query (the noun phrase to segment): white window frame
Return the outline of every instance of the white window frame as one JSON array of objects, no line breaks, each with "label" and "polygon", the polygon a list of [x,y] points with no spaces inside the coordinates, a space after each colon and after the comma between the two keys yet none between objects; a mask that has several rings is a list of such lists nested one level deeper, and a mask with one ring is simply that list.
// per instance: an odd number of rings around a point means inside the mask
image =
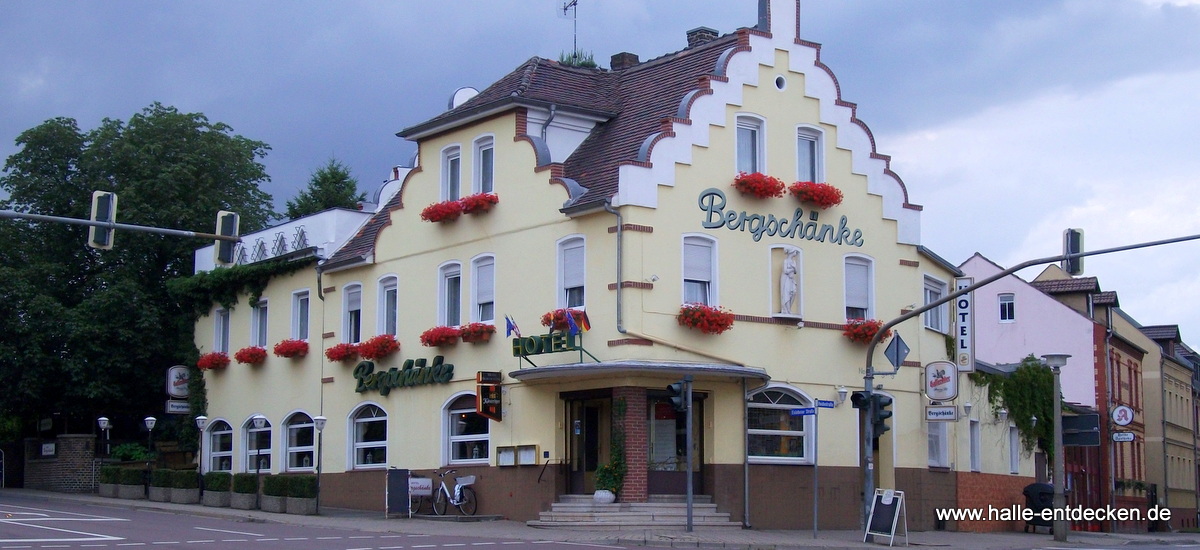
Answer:
[{"label": "white window frame", "polygon": [[230,349],[230,310],[222,308],[217,308],[214,313],[214,339],[213,350],[217,352],[229,353]]},{"label": "white window frame", "polygon": [[[1016,293],[1000,293],[998,296],[998,319],[1000,323],[1013,323],[1016,321],[1015,306]],[[1006,303],[1009,307],[1006,313]]]},{"label": "white window frame", "polygon": [[[949,331],[949,325],[948,302],[923,313],[923,321],[924,327],[946,335]],[[924,302],[927,305],[948,295],[949,284],[944,282],[926,274],[923,286]]]},{"label": "white window frame", "polygon": [[[848,310],[852,307],[865,310],[863,319],[874,319],[874,261],[870,257],[859,255],[848,255],[844,257],[843,266],[844,301],[847,319],[853,319]],[[861,304],[855,298],[852,305],[852,297],[849,265],[865,266],[866,270],[865,293],[865,304]],[[861,309],[859,305],[866,306]]]},{"label": "white window frame", "polygon": [[444,148],[441,153],[441,193],[440,197],[442,201],[456,200],[462,198],[462,161],[461,146],[456,144]]},{"label": "white window frame", "polygon": [[[273,426],[270,421],[266,420],[264,427],[260,429],[254,427],[254,415],[252,415],[244,422],[242,431],[244,443],[243,464],[246,472],[263,472],[270,473],[274,465],[273,456]],[[263,448],[256,448],[256,437],[257,433],[265,433],[267,438],[267,446]],[[265,460],[265,464],[257,467],[254,457],[258,457],[260,462]]]},{"label": "white window frame", "polygon": [[398,297],[398,276],[391,274],[380,278],[378,282],[377,327],[377,334],[390,334],[394,336],[398,334],[398,310],[399,306]]},{"label": "white window frame", "polygon": [[[490,433],[491,421],[484,417],[483,424],[487,431],[482,434],[474,434],[456,435],[454,431],[457,415],[471,415],[480,416],[473,403],[476,394],[469,392],[458,392],[450,397],[443,405],[443,463],[457,465],[465,465],[474,464],[485,465],[490,464]],[[474,442],[482,450],[480,458],[455,459],[454,454],[454,444]],[[464,397],[472,397],[472,403],[470,407],[463,406],[455,407],[455,402]]]},{"label": "white window frame", "polygon": [[982,440],[981,425],[978,419],[970,419],[969,424],[970,468],[972,472],[980,472],[982,469]]},{"label": "white window frame", "polygon": [[251,308],[250,345],[260,347],[267,347],[268,342],[269,305],[267,299],[262,299]]},{"label": "white window frame", "polygon": [[1017,426],[1009,426],[1008,432],[1009,448],[1009,459],[1010,473],[1015,474],[1019,473],[1020,464],[1021,444],[1019,432]]},{"label": "white window frame", "polygon": [[[736,118],[734,138],[735,143],[734,168],[734,173],[744,172],[749,173],[757,172],[766,173],[765,122],[763,118],[754,115],[744,114],[738,114]],[[743,143],[748,137],[754,150],[747,152],[749,156],[743,155]],[[753,132],[748,134],[743,132]]]},{"label": "white window frame", "polygon": [[[452,261],[439,266],[438,274],[439,278],[438,287],[438,324],[444,326],[458,326],[462,324],[462,293],[463,289],[462,264],[456,261]],[[457,291],[451,289],[453,280],[457,280]]]},{"label": "white window frame", "polygon": [[[471,321],[476,322],[488,323],[494,325],[496,320],[495,289],[495,256],[490,254],[478,256],[471,261],[472,271],[471,299],[472,303],[471,314]],[[490,314],[485,314],[484,306],[490,304]]]},{"label": "white window frame", "polygon": [[[824,131],[814,126],[801,125],[797,126],[796,157],[796,171],[797,181],[824,182],[823,148],[824,138]],[[801,152],[807,144],[811,144],[812,164],[812,175],[808,174],[806,169],[801,167]]]},{"label": "white window frame", "polygon": [[[746,415],[749,420],[751,408],[767,409],[781,412],[786,411],[790,414],[791,409],[803,406],[814,406],[815,402],[808,394],[794,387],[781,384],[769,384],[768,386],[754,392],[746,398]],[[809,465],[813,464],[813,440],[806,436],[812,432],[814,419],[813,415],[798,417],[803,424],[803,430],[787,430],[752,428],[747,428],[747,436],[759,435],[768,436],[802,437],[803,457],[792,457],[749,455],[746,459],[752,464],[778,464]],[[753,403],[753,399],[768,392],[781,394],[796,400],[801,404],[787,403],[781,403],[779,398],[769,399],[772,403]]]},{"label": "white window frame", "polygon": [[305,341],[309,340],[311,327],[311,303],[309,289],[293,292],[292,301],[291,338]]},{"label": "white window frame", "polygon": [[[680,258],[681,274],[681,303],[700,303],[711,306],[719,305],[718,278],[718,247],[716,239],[702,234],[683,234],[681,242]],[[707,269],[703,264],[703,259],[689,261],[688,246],[708,248]],[[689,295],[688,288],[689,281],[707,283],[705,294],[701,299]],[[703,279],[707,270],[707,281]]]},{"label": "white window frame", "polygon": [[926,422],[928,437],[928,466],[932,468],[950,468],[949,453],[949,447],[950,443],[949,432],[949,423],[945,422]]},{"label": "white window frame", "polygon": [[[495,140],[493,135],[487,135],[474,140],[474,160],[472,189],[474,193],[495,193]],[[485,156],[489,157],[485,163]]]},{"label": "white window frame", "polygon": [[[283,464],[284,470],[291,472],[306,472],[315,471],[317,457],[315,451],[316,433],[315,424],[311,416],[303,412],[294,412],[288,416],[284,423],[285,462]],[[307,445],[294,444],[294,434],[301,431],[308,431],[311,443]],[[309,466],[293,466],[293,456],[308,454],[309,460]]]},{"label": "white window frame", "polygon": [[[580,235],[572,235],[559,240],[557,244],[557,300],[558,308],[567,308],[582,309],[586,307],[587,288],[586,283],[586,239]],[[571,290],[576,288],[580,289],[576,300],[570,300]]]},{"label": "white window frame", "polygon": [[[234,464],[233,459],[233,430],[230,424],[223,419],[217,419],[209,422],[206,431],[206,437],[208,441],[205,460],[208,465],[207,471],[217,471],[232,472]],[[221,438],[228,442],[228,449],[221,449],[218,444]],[[225,461],[225,467],[221,467],[221,460]]]},{"label": "white window frame", "polygon": [[351,283],[343,287],[343,308],[342,339],[343,343],[359,343],[362,339],[362,285],[358,283]]},{"label": "white window frame", "polygon": [[[347,446],[350,453],[349,462],[355,470],[372,469],[382,469],[387,467],[389,455],[387,429],[388,414],[382,406],[373,402],[366,402],[353,410],[348,419],[348,432],[351,445]],[[382,422],[384,437],[383,441],[365,441],[360,439],[367,429],[366,424],[374,422]],[[360,450],[369,453],[376,449],[383,449],[384,455],[383,460],[376,460],[373,455],[370,463],[360,460]],[[379,410],[379,414],[371,416],[365,416],[366,412]]]}]

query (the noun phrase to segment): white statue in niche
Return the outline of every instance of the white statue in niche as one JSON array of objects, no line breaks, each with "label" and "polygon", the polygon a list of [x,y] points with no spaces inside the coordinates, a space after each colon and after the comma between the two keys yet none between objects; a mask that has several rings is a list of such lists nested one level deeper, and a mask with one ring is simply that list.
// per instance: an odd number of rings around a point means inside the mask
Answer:
[{"label": "white statue in niche", "polygon": [[784,260],[782,273],[780,279],[780,297],[781,303],[780,314],[790,315],[794,314],[795,304],[799,288],[798,263],[798,255],[799,251],[795,249],[788,249]]}]

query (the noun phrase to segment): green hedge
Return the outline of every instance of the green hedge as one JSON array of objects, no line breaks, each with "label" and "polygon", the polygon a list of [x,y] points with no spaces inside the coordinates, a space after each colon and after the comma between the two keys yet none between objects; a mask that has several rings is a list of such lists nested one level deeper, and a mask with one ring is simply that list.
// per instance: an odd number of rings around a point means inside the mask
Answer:
[{"label": "green hedge", "polygon": [[232,476],[230,472],[214,471],[205,473],[203,477],[203,482],[205,490],[219,492],[227,492],[231,490]]},{"label": "green hedge", "polygon": [[299,498],[315,498],[317,495],[317,477],[314,475],[296,475],[291,477],[288,486],[288,496]]},{"label": "green hedge", "polygon": [[288,492],[289,476],[277,475],[268,475],[263,477],[263,495],[284,497],[288,496]]},{"label": "green hedge", "polygon": [[233,492],[241,494],[255,494],[258,490],[258,482],[254,473],[237,473],[233,475],[233,485],[232,483]]},{"label": "green hedge", "polygon": [[150,482],[152,487],[168,488],[172,486],[173,474],[173,470],[159,468],[151,471],[151,475]]},{"label": "green hedge", "polygon": [[195,470],[174,470],[172,473],[172,487],[178,489],[195,489],[199,488],[199,473]]},{"label": "green hedge", "polygon": [[99,476],[99,483],[104,484],[116,484],[119,482],[120,472],[121,468],[114,466],[104,466],[100,469]]},{"label": "green hedge", "polygon": [[124,485],[142,485],[145,483],[144,470],[140,469],[121,468],[118,477],[118,483]]}]

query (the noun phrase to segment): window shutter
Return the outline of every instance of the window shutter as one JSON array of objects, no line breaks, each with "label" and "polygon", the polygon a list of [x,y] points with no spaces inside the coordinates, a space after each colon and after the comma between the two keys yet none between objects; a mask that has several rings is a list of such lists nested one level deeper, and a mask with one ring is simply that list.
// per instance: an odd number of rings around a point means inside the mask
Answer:
[{"label": "window shutter", "polygon": [[712,243],[698,239],[687,239],[684,243],[684,279],[689,280],[711,282],[713,270],[712,259]]},{"label": "window shutter", "polygon": [[346,305],[347,311],[361,310],[361,291],[357,289],[352,289],[346,292]]},{"label": "window shutter", "polygon": [[869,269],[868,265],[862,263],[851,261],[847,261],[845,265],[846,303],[846,307],[855,307],[865,309],[869,309]]},{"label": "window shutter", "polygon": [[478,265],[476,273],[476,294],[478,303],[483,303],[494,302],[494,264],[490,259],[486,262]]},{"label": "window shutter", "polygon": [[563,282],[564,288],[568,288],[583,287],[585,279],[584,274],[584,247],[581,241],[564,247],[562,255],[563,267]]}]

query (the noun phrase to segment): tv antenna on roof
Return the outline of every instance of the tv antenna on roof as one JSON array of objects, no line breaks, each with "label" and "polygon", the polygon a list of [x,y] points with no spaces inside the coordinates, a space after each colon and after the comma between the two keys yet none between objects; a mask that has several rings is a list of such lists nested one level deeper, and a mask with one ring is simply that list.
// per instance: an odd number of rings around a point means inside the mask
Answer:
[{"label": "tv antenna on roof", "polygon": [[573,46],[572,55],[576,55],[578,51],[577,40],[577,8],[578,0],[568,0],[563,3],[561,10],[561,17],[566,18],[568,15],[568,10],[573,23]]}]

